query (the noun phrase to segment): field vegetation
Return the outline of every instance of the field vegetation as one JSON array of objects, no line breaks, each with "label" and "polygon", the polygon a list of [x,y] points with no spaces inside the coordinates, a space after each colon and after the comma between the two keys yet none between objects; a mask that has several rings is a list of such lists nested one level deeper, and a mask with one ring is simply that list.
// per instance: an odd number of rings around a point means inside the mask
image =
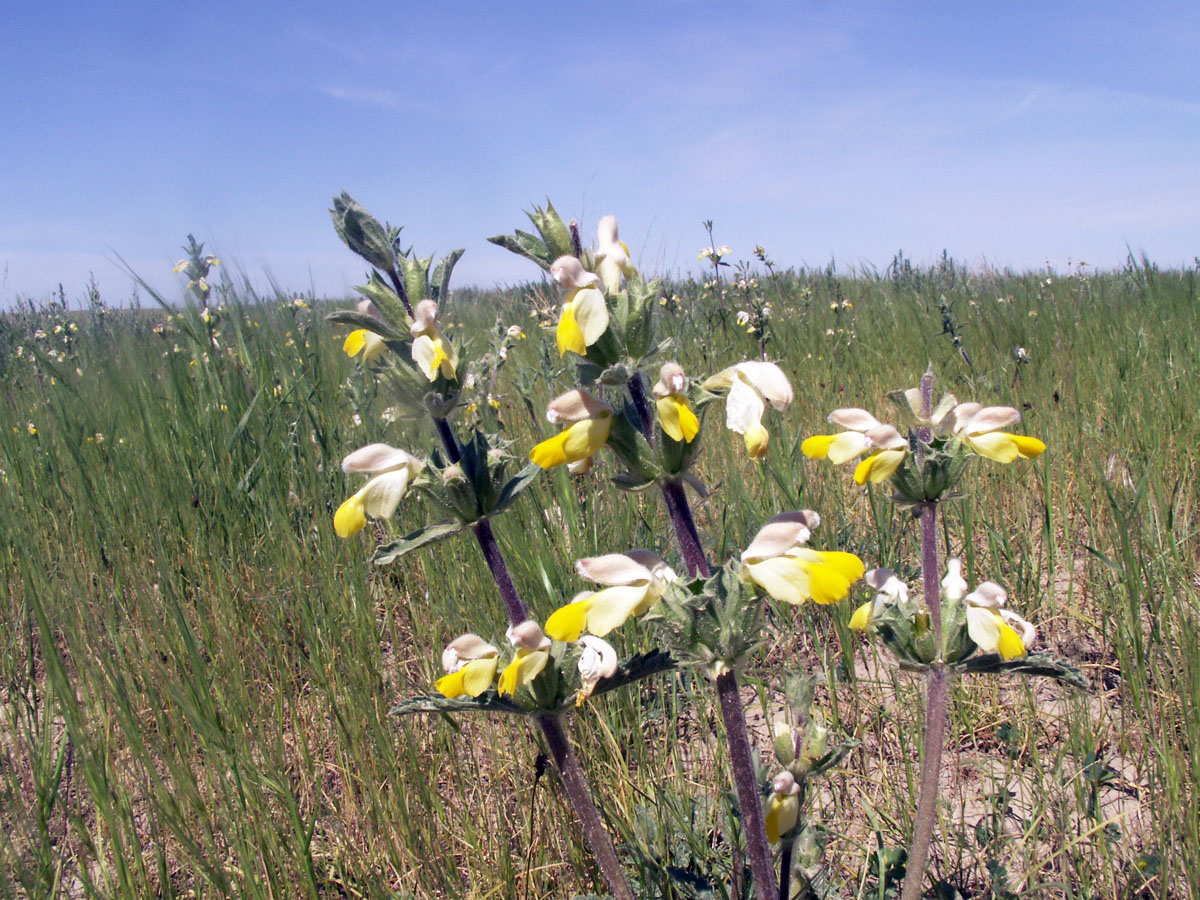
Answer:
[{"label": "field vegetation", "polygon": [[[402,447],[427,424],[397,418],[387,389],[341,351],[347,328],[324,320],[339,303],[256,292],[230,278],[213,284],[208,322],[195,304],[111,307],[93,290],[83,305],[27,303],[0,316],[0,897],[557,898],[606,892],[534,729],[517,717],[389,716],[398,700],[431,690],[443,645],[465,630],[498,636],[506,626],[477,546],[449,540],[386,567],[368,565],[373,542],[336,537],[332,513],[359,485],[339,467],[345,453],[377,440]],[[1200,273],[1131,260],[1121,270],[1013,273],[967,269],[948,258],[926,268],[899,256],[884,271],[768,270],[753,260],[718,286],[685,279],[663,283],[658,329],[688,373],[708,374],[765,351],[792,379],[796,401],[773,419],[766,458],[749,461],[739,437],[711,428],[696,470],[713,492],[694,512],[713,559],[729,557],[776,511],[809,507],[822,513],[822,540],[918,582],[917,524],[876,488],[860,488],[835,467],[805,458],[799,447],[838,406],[883,410],[887,391],[912,387],[931,362],[942,388],[987,404],[1013,405],[1049,450],[1033,464],[975,470],[980,487],[947,508],[942,531],[952,554],[1006,588],[1015,608],[1038,625],[1039,645],[1080,667],[1091,689],[983,676],[954,683],[931,873],[946,897],[1200,898],[1200,416]],[[884,897],[895,890],[917,800],[921,683],[846,627],[869,590],[859,587],[849,600],[827,607],[770,605],[766,652],[750,657],[742,683],[754,741],[765,755],[787,672],[810,676],[827,726],[862,743],[810,793],[814,864],[805,896]],[[572,739],[625,866],[645,897],[744,897],[744,857],[715,696],[682,670],[589,701],[569,720]],[[637,546],[677,560],[673,533],[658,498],[609,491],[604,457],[589,476],[547,471],[495,526],[516,585],[540,622],[578,590],[573,560]],[[547,281],[500,291],[459,290],[441,305],[442,326],[469,358],[516,324],[524,334],[468,413],[512,439],[515,457],[553,433],[542,412],[566,380],[552,334],[558,295]],[[380,539],[425,525],[433,513],[413,494],[390,522],[368,524]],[[608,637],[624,656],[654,646],[652,629],[637,621]]]}]

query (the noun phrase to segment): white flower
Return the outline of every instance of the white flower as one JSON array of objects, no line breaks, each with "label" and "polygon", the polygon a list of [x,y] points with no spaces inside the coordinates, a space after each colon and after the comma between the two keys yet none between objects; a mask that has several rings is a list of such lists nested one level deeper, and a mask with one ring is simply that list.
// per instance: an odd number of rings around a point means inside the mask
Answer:
[{"label": "white flower", "polygon": [[598,272],[606,290],[610,295],[619,291],[622,275],[631,280],[636,276],[636,271],[631,262],[627,246],[619,240],[617,218],[611,214],[600,218],[597,228],[597,237],[598,251],[596,255]]},{"label": "white flower", "polygon": [[777,410],[786,409],[793,402],[793,391],[784,373],[773,362],[747,361],[732,366],[706,380],[702,386],[708,390],[728,390],[726,402],[726,424],[729,429],[743,435],[750,458],[758,459],[766,454],[770,434],[761,422],[768,402]]},{"label": "white flower", "polygon": [[586,634],[581,636],[577,642],[581,650],[577,665],[581,680],[581,686],[576,698],[576,706],[582,705],[591,694],[599,681],[604,678],[610,678],[617,672],[618,660],[614,648],[606,641],[594,635]]},{"label": "white flower", "polygon": [[424,462],[402,450],[380,443],[366,445],[345,457],[341,466],[345,472],[364,473],[374,475],[364,486],[341,505],[334,516],[335,531],[343,538],[351,537],[364,527],[367,515],[376,518],[391,518],[412,481],[424,466]]}]

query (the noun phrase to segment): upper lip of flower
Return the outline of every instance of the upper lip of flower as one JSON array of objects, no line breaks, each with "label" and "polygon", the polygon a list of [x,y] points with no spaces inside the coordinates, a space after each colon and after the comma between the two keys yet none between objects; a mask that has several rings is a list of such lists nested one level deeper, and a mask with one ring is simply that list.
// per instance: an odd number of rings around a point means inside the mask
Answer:
[{"label": "upper lip of flower", "polygon": [[753,459],[765,455],[769,434],[761,422],[768,402],[779,411],[785,409],[792,403],[794,396],[791,386],[783,372],[773,363],[758,361],[746,361],[730,367],[707,379],[702,386],[707,390],[729,389],[726,404],[726,425],[731,430],[744,435],[747,449]]}]

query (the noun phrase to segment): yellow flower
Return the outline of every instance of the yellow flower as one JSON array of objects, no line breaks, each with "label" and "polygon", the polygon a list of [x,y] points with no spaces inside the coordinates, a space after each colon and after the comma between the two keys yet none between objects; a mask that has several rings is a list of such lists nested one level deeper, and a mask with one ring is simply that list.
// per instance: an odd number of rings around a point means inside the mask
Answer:
[{"label": "yellow flower", "polygon": [[857,484],[882,482],[891,477],[903,462],[908,452],[908,441],[892,426],[881,423],[867,411],[857,408],[837,409],[829,417],[829,421],[849,430],[833,435],[818,435],[807,438],[801,445],[802,452],[811,458],[817,459],[826,458],[838,465],[851,461],[864,453],[870,454],[856,466],[854,477]]},{"label": "yellow flower", "polygon": [[442,663],[448,673],[435,683],[435,689],[450,699],[465,695],[478,697],[492,685],[498,667],[499,650],[476,635],[469,633],[461,636],[450,643],[443,652]]},{"label": "yellow flower", "polygon": [[416,306],[410,332],[414,339],[411,351],[413,362],[431,383],[440,374],[448,380],[454,380],[458,361],[457,353],[453,345],[443,337],[439,329],[437,319],[438,306],[433,300],[422,300]]},{"label": "yellow flower", "polygon": [[347,335],[343,344],[343,350],[348,356],[353,357],[361,352],[364,363],[378,359],[388,349],[385,340],[379,335],[365,329],[358,329]]},{"label": "yellow flower", "polygon": [[699,432],[699,420],[690,407],[686,396],[687,380],[683,369],[678,363],[668,362],[661,367],[659,379],[651,391],[655,397],[661,427],[674,441],[690,443]]},{"label": "yellow flower", "polygon": [[424,466],[423,462],[404,451],[378,442],[361,448],[348,455],[342,462],[344,472],[359,472],[373,475],[364,486],[341,505],[334,515],[335,532],[342,538],[348,538],[359,532],[365,525],[367,515],[376,518],[388,518],[392,516],[412,481]]},{"label": "yellow flower", "polygon": [[497,689],[500,695],[514,695],[519,688],[529,684],[543,671],[549,660],[550,640],[546,638],[541,629],[534,620],[526,620],[508,629],[507,636],[510,642],[516,649],[516,654],[500,675]]},{"label": "yellow flower", "polygon": [[706,380],[702,386],[707,390],[728,390],[726,402],[726,424],[729,429],[743,435],[749,456],[754,460],[765,456],[770,434],[761,422],[768,402],[777,410],[787,409],[793,399],[792,389],[784,373],[773,362],[747,361],[728,368]]},{"label": "yellow flower", "polygon": [[948,420],[949,428],[954,437],[976,454],[1000,463],[1008,464],[1019,458],[1032,459],[1042,454],[1047,446],[1037,438],[1007,433],[999,430],[1017,422],[1021,414],[1013,407],[983,407],[976,402],[961,403],[955,407]]},{"label": "yellow flower", "polygon": [[794,829],[799,819],[799,792],[800,788],[791,772],[785,770],[774,778],[772,784],[773,792],[768,801],[765,822],[767,836],[770,843],[777,843],[780,838]]},{"label": "yellow flower", "polygon": [[606,291],[611,295],[619,291],[622,275],[631,280],[636,276],[636,270],[631,262],[628,247],[619,240],[617,218],[612,215],[606,215],[600,219],[597,226],[598,248],[596,256],[598,273]]},{"label": "yellow flower", "polygon": [[612,427],[614,414],[612,407],[581,390],[572,390],[554,399],[547,408],[547,419],[552,423],[570,423],[567,428],[554,437],[540,443],[530,451],[530,459],[542,468],[550,468],[567,463],[577,463],[593,456],[605,445]]},{"label": "yellow flower", "polygon": [[562,256],[551,265],[551,275],[559,286],[566,291],[563,306],[556,333],[558,351],[562,357],[568,350],[582,356],[586,354],[587,348],[600,339],[609,326],[609,314],[604,296],[598,287],[600,281],[597,275],[584,270],[579,260],[572,256]]},{"label": "yellow flower", "polygon": [[577,561],[576,570],[581,577],[606,586],[603,590],[578,594],[571,603],[554,612],[547,621],[546,633],[559,641],[576,641],[584,631],[602,637],[621,625],[629,618],[643,615],[660,599],[669,584],[677,579],[675,572],[658,556],[646,550],[633,550],[626,553],[606,555]]},{"label": "yellow flower", "polygon": [[839,551],[816,551],[805,546],[813,529],[819,525],[820,517],[810,509],[778,515],[768,521],[741,555],[742,567],[740,576],[743,581],[757,585],[775,599],[793,604],[800,604],[810,599],[822,605],[838,601],[848,595],[851,584],[863,575],[865,568],[861,560],[853,554]]}]

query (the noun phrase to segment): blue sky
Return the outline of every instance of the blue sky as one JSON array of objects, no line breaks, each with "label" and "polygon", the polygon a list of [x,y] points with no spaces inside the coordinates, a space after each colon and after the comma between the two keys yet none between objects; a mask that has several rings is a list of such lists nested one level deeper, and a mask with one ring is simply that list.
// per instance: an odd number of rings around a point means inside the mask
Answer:
[{"label": "blue sky", "polygon": [[694,272],[706,218],[740,259],[762,243],[779,264],[886,265],[899,248],[919,262],[935,259],[943,249],[969,263],[1065,269],[1068,259],[1119,266],[1128,246],[1165,265],[1189,264],[1200,251],[1200,3],[868,3],[864,2],[352,3],[347,4],[91,2],[10,5],[0,42],[0,303],[46,295],[60,282],[76,298],[93,271],[105,296],[119,302],[132,288],[115,255],[173,298],[181,288],[169,269],[189,231],[254,281],[334,297],[362,279],[364,267],[338,243],[326,213],[332,195],[345,189],[380,217],[405,226],[404,239],[423,255],[465,245],[457,284],[513,283],[537,275],[532,265],[486,243],[486,236],[523,226],[522,208],[547,196],[587,228],[611,211],[643,269]]}]

